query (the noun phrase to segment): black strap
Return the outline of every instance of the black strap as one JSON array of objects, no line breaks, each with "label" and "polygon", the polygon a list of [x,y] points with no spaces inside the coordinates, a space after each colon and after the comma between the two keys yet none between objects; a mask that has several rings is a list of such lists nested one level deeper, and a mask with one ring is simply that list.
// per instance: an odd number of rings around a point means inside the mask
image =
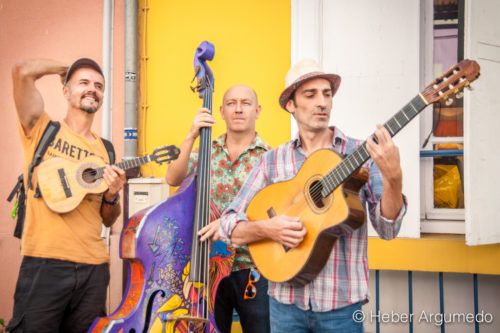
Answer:
[{"label": "black strap", "polygon": [[11,202],[16,194],[21,190],[21,188],[24,184],[23,174],[21,174],[20,176],[19,174],[18,180],[16,184],[13,189],[9,195],[7,199],[8,202]]},{"label": "black strap", "polygon": [[113,144],[108,140],[101,137],[101,139],[105,147],[109,157],[110,162],[109,164],[111,165],[115,163],[115,152]]},{"label": "black strap", "polygon": [[29,189],[33,189],[32,181],[31,181],[33,173],[34,168],[39,165],[48,147],[55,137],[60,128],[60,123],[56,121],[49,121],[49,122],[36,149],[31,163],[28,168],[27,183]]}]

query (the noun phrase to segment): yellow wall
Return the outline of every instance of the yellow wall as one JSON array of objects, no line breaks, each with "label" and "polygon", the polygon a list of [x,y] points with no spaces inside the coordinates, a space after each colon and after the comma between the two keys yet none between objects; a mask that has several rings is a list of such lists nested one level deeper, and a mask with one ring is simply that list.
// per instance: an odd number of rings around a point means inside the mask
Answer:
[{"label": "yellow wall", "polygon": [[[189,87],[194,74],[193,60],[196,47],[205,39],[215,44],[215,57],[209,64],[215,76],[214,111],[217,121],[213,131],[214,138],[224,132],[225,125],[218,112],[224,91],[233,84],[242,83],[252,86],[257,92],[263,110],[257,124],[257,130],[264,140],[274,147],[290,139],[290,116],[278,106],[278,97],[284,87],[284,77],[290,66],[290,0],[268,1],[237,1],[223,0],[203,1],[161,0],[139,1],[140,8],[149,7],[147,11],[140,10],[141,48],[141,111],[139,123],[139,154],[150,153],[153,148],[166,144],[180,145],[189,129],[195,114],[202,103],[197,94],[192,93]],[[143,166],[141,173],[146,176],[164,177],[167,166],[153,166]]]},{"label": "yellow wall", "polygon": [[399,238],[391,241],[387,241],[374,237],[369,237],[368,248],[369,269],[392,270],[407,270],[416,271],[470,273],[500,275],[500,244],[476,246],[466,246],[464,235],[441,235],[435,234],[431,235],[427,234],[418,239],[409,239]]}]

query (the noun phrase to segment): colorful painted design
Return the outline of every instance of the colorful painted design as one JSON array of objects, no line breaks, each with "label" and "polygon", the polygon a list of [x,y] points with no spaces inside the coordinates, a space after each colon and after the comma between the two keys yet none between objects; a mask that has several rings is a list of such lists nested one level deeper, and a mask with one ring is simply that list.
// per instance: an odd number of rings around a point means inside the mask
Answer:
[{"label": "colorful painted design", "polygon": [[[188,332],[188,323],[184,320],[168,320],[172,316],[180,316],[203,311],[202,307],[208,306],[208,323],[202,327],[195,327],[196,332],[212,333],[218,332],[213,315],[213,305],[217,288],[220,280],[231,272],[233,253],[221,242],[213,243],[210,252],[210,283],[209,287],[210,297],[208,304],[204,301],[205,290],[189,280],[189,273],[193,225],[196,182],[192,181],[183,190],[149,210],[140,212],[131,218],[122,233],[122,258],[127,260],[130,268],[126,296],[117,310],[109,317],[97,319],[89,332],[129,332],[133,329],[137,332]],[[198,308],[192,304],[200,304]]]},{"label": "colorful painted design", "polygon": [[[236,160],[230,161],[228,149],[226,143],[226,133],[212,141],[211,154],[211,198],[214,203],[221,212],[227,208],[236,195],[252,169],[258,162],[260,158],[266,151],[272,148],[267,144],[257,135],[249,146],[240,154]],[[250,257],[246,246],[235,250],[235,264],[232,270],[240,270],[254,267]],[[192,172],[196,166],[198,158],[197,149],[190,154],[189,168],[189,172]]]}]

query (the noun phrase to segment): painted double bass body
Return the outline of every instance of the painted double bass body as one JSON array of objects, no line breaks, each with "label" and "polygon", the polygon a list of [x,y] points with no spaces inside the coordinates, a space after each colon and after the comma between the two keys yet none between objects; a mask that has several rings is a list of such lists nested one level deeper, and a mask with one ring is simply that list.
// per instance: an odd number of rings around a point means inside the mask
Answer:
[{"label": "painted double bass body", "polygon": [[[232,252],[220,240],[211,244],[209,256],[208,278],[194,283],[190,276],[194,244],[198,240],[196,233],[200,226],[196,226],[196,212],[200,210],[197,203],[200,192],[200,172],[189,176],[174,195],[154,206],[143,210],[132,216],[124,227],[121,236],[120,257],[125,259],[129,267],[125,294],[118,309],[108,317],[96,319],[88,332],[202,332],[209,333],[218,332],[214,317],[214,304],[217,287],[221,279],[230,274],[232,266]],[[218,211],[214,205],[210,205],[210,221],[217,218]],[[208,289],[204,288],[207,279]]]},{"label": "painted double bass body", "polygon": [[[189,280],[189,272],[193,226],[196,186],[195,176],[186,181],[187,185],[171,197],[155,206],[141,211],[130,218],[122,233],[121,240],[122,245],[120,256],[127,261],[129,266],[125,296],[117,310],[108,317],[97,319],[89,332],[188,332],[188,323],[184,321],[167,321],[167,314],[184,315],[191,312],[192,292],[192,284]],[[217,330],[213,316],[213,307],[217,285],[231,270],[231,253],[221,241],[212,244],[210,266],[211,277],[210,286],[212,298],[209,302],[209,321],[204,332],[213,332]]]}]

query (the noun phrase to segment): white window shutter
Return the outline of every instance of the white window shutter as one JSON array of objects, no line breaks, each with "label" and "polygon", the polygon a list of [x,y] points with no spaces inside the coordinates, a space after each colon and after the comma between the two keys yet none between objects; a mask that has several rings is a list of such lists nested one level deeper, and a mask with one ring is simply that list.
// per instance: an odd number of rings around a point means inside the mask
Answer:
[{"label": "white window shutter", "polygon": [[500,243],[500,211],[499,207],[500,187],[500,179],[498,175],[498,169],[500,165],[500,92],[499,88],[500,66],[500,24],[498,23],[500,10],[500,0],[475,0],[466,2],[465,39],[465,57],[478,61],[481,67],[481,74],[478,80],[472,83],[473,91],[465,95],[464,125],[465,147],[464,155],[466,242],[469,245]]},{"label": "white window shutter", "polygon": [[[321,63],[325,71],[338,73],[343,79],[339,91],[333,99],[332,122],[348,135],[361,139],[365,139],[374,132],[377,123],[383,124],[419,93],[420,62],[420,8],[419,1],[377,0],[350,1],[292,0],[292,65],[304,57],[314,58]],[[399,236],[408,237],[420,237],[420,223],[419,120],[415,119],[395,137],[395,142],[399,146],[403,171],[404,190],[409,202],[408,210]],[[292,124],[292,135],[295,131],[294,123]],[[369,234],[375,235],[372,229]]]}]

